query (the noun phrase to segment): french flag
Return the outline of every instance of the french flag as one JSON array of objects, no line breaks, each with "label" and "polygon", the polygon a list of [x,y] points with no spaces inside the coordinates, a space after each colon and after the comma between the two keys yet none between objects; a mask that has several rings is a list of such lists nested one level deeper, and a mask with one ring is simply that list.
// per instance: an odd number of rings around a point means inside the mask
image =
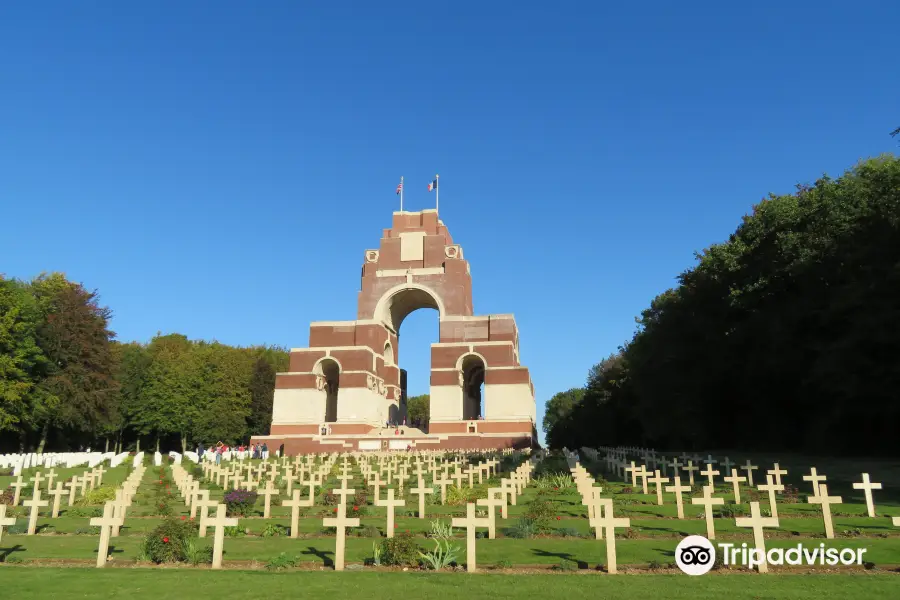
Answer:
[{"label": "french flag", "polygon": [[431,184],[428,185],[428,191],[434,191],[438,189],[438,180],[436,177]]}]

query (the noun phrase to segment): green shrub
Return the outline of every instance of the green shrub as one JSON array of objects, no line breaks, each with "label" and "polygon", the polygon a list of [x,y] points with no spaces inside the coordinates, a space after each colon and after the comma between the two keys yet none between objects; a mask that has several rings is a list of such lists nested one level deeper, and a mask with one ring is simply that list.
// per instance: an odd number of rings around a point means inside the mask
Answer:
[{"label": "green shrub", "polygon": [[568,572],[577,571],[579,568],[578,564],[576,561],[569,559],[564,559],[557,564],[553,566],[553,570],[563,571]]},{"label": "green shrub", "polygon": [[196,536],[198,527],[195,523],[191,521],[167,518],[146,536],[143,543],[143,550],[150,561],[156,563],[182,562],[186,561],[185,546],[186,541]]},{"label": "green shrub", "polygon": [[380,537],[381,533],[377,526],[370,525],[365,525],[361,527],[352,529],[353,533],[356,537]]},{"label": "green shrub", "polygon": [[104,503],[115,499],[116,488],[109,486],[102,486],[89,491],[82,497],[75,501],[75,506],[84,506],[103,505]]},{"label": "green shrub", "polygon": [[74,531],[74,535],[100,535],[100,527],[96,526],[90,526],[88,527],[82,527],[78,528]]},{"label": "green shrub", "polygon": [[563,527],[565,528],[559,528],[556,530],[556,534],[565,537],[579,538],[583,537],[582,533],[577,530],[573,528]]},{"label": "green shrub", "polygon": [[447,504],[451,506],[461,506],[473,502],[477,499],[477,492],[474,488],[460,487],[453,485],[447,489]]},{"label": "green shrub", "polygon": [[507,559],[502,559],[496,563],[496,568],[500,568],[505,569],[512,568],[512,565],[513,566],[511,561]]},{"label": "green shrub", "polygon": [[283,525],[270,523],[266,525],[261,533],[262,537],[274,537],[281,536],[289,534],[289,528]]},{"label": "green shrub", "polygon": [[741,515],[743,512],[741,509],[740,505],[730,504],[726,504],[718,507],[718,516],[725,518],[733,518]]},{"label": "green shrub", "polygon": [[223,500],[227,508],[227,514],[234,516],[246,516],[250,515],[256,503],[259,494],[254,490],[232,490],[224,495]]},{"label": "green shrub", "polygon": [[185,558],[185,561],[195,566],[202,564],[211,564],[213,556],[213,548],[208,545],[200,546],[198,539],[189,538],[184,541],[184,546],[183,550]]},{"label": "green shrub", "polygon": [[70,507],[64,511],[65,516],[69,517],[90,518],[102,516],[102,509],[95,507],[90,508],[80,507]]},{"label": "green shrub", "polygon": [[526,518],[521,518],[511,527],[505,529],[503,534],[507,537],[519,539],[529,539],[534,537],[540,533],[540,529],[534,521]]},{"label": "green shrub", "polygon": [[268,570],[279,570],[296,567],[299,563],[299,561],[296,557],[292,557],[283,552],[266,563],[265,568]]},{"label": "green shrub", "polygon": [[244,537],[246,534],[246,530],[238,526],[229,526],[224,528],[224,535],[227,537]]},{"label": "green shrub", "polygon": [[550,522],[554,515],[555,509],[552,503],[541,498],[536,498],[528,504],[524,513],[525,518],[533,522],[538,529],[542,531],[549,528]]},{"label": "green shrub", "polygon": [[398,534],[392,538],[386,538],[381,541],[381,564],[392,566],[414,566],[418,564],[420,548],[416,543],[414,537],[408,532]]},{"label": "green shrub", "polygon": [[433,570],[438,571],[455,564],[459,551],[459,547],[450,543],[453,537],[452,525],[446,525],[438,520],[431,522],[431,537],[435,544],[435,548],[429,552],[425,552],[419,551],[419,555],[424,565]]}]

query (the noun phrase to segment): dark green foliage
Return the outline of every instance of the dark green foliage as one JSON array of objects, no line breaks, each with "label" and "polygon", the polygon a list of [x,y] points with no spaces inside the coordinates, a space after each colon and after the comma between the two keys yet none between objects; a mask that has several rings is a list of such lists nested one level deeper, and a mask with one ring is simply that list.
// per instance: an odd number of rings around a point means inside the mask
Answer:
[{"label": "dark green foliage", "polygon": [[710,246],[698,255],[698,263],[678,277],[678,286],[656,297],[640,317],[637,333],[620,351],[591,368],[582,399],[547,432],[550,448],[618,445],[695,450],[715,448],[836,454],[895,455],[900,451],[894,431],[900,412],[894,391],[900,387],[900,249],[900,159],[888,156],[862,162],[837,180],[824,177],[791,195],[771,196],[758,203],[726,242]]},{"label": "dark green foliage", "polygon": [[395,566],[416,566],[419,562],[419,553],[421,549],[417,544],[413,535],[407,532],[397,534],[392,538],[384,538],[381,543],[380,561],[382,565]]},{"label": "dark green foliage", "polygon": [[197,537],[197,525],[192,521],[168,518],[145,537],[142,549],[147,558],[154,563],[181,562],[187,561],[186,542]]}]

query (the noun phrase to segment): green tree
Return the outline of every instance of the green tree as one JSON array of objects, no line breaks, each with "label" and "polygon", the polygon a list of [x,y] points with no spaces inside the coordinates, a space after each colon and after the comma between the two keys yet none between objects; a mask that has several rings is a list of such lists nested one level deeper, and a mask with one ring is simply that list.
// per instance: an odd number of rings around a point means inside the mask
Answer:
[{"label": "green tree", "polygon": [[140,396],[140,401],[132,416],[132,424],[140,435],[154,435],[158,451],[162,437],[177,435],[181,441],[182,451],[188,449],[188,437],[198,413],[196,398],[201,392],[197,385],[197,366],[194,362],[193,345],[186,337],[180,334],[154,336],[147,349],[150,359]]},{"label": "green tree", "polygon": [[755,206],[725,243],[713,245],[697,255],[697,264],[680,275],[676,287],[657,296],[638,319],[638,329],[617,360],[590,376],[583,401],[548,432],[548,442],[557,445],[640,445],[682,450],[719,448],[836,453],[897,454],[892,425],[900,419],[900,404],[892,397],[900,382],[900,286],[900,160],[890,155],[862,162],[836,180],[826,176],[787,195],[770,195]]},{"label": "green tree", "polygon": [[42,428],[37,451],[42,453],[51,428],[63,430],[68,436],[77,435],[89,440],[98,429],[112,420],[117,392],[117,383],[113,377],[114,365],[111,344],[114,334],[107,328],[111,311],[99,305],[97,293],[88,291],[81,285],[67,281],[62,274],[55,273],[37,277],[30,285],[43,317],[37,331],[38,344],[47,360],[45,376],[37,383],[44,400],[33,416]]},{"label": "green tree", "polygon": [[272,417],[272,409],[276,370],[264,356],[260,356],[254,361],[249,387],[251,400],[250,407],[250,413],[247,420],[248,435],[269,435]]},{"label": "green tree", "polygon": [[407,422],[410,426],[425,428],[427,429],[430,418],[430,396],[428,393],[408,398],[407,403]]},{"label": "green tree", "polygon": [[[217,343],[195,343],[193,361],[196,370],[193,415],[192,425],[189,430],[194,441],[205,441],[208,445],[221,441],[231,444],[241,439],[246,432],[252,397],[250,387],[252,364],[246,351]],[[187,447],[187,440],[183,438],[183,446]]]},{"label": "green tree", "polygon": [[44,357],[36,342],[40,315],[27,284],[14,279],[7,279],[0,275],[0,430],[16,431],[22,434],[26,432],[28,415],[33,411],[34,391],[38,370],[43,365]]},{"label": "green tree", "polygon": [[550,431],[558,421],[565,418],[573,409],[575,405],[581,402],[584,396],[584,388],[571,388],[569,390],[555,394],[545,405],[545,412],[542,423],[545,434]]}]

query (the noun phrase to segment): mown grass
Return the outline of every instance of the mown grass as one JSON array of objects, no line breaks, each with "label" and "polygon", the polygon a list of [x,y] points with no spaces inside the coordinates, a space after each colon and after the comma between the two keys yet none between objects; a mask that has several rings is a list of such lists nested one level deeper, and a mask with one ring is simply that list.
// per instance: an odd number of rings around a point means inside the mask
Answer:
[{"label": "mown grass", "polygon": [[585,576],[532,574],[526,575],[343,572],[295,572],[281,573],[234,571],[219,572],[184,570],[45,568],[0,567],[0,583],[18,600],[64,597],[90,600],[112,598],[179,600],[201,589],[202,597],[295,597],[334,598],[357,597],[377,600],[401,598],[440,598],[444,600],[491,598],[496,600],[530,598],[564,598],[568,600],[641,599],[660,597],[672,600],[790,598],[796,600],[839,598],[895,599],[900,588],[900,576],[884,574],[773,575],[732,574],[691,577],[680,575],[655,575]]}]

